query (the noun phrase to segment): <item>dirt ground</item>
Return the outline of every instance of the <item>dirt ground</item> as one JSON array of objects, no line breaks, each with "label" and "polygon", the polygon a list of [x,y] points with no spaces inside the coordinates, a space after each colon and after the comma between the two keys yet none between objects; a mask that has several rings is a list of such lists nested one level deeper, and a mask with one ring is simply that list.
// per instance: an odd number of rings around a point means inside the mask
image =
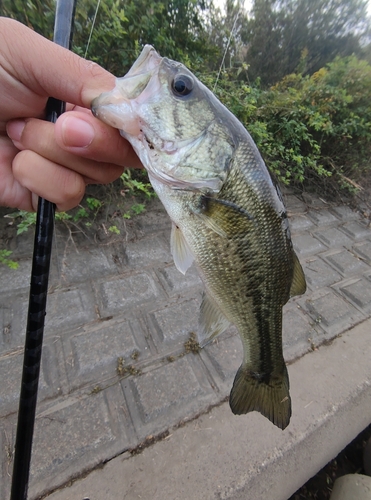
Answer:
[{"label": "dirt ground", "polygon": [[326,500],[330,499],[334,483],[337,478],[347,474],[355,473],[364,474],[363,465],[363,454],[366,443],[371,437],[371,425],[369,425],[362,433],[358,435],[356,439],[351,442],[337,457],[326,465],[317,475],[313,477],[301,488],[293,495],[288,500]]}]

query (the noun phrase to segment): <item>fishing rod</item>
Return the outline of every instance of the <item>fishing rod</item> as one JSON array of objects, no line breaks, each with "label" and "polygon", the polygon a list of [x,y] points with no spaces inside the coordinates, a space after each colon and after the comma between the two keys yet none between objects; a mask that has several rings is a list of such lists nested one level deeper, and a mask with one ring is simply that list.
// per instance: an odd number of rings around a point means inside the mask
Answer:
[{"label": "fishing rod", "polygon": [[[52,242],[54,229],[55,204],[40,197],[38,203],[31,277],[23,366],[16,437],[11,492],[10,500],[26,500],[27,498],[33,436],[39,379],[48,284]],[[73,25],[76,4],[76,0],[57,0],[53,41],[66,48],[71,48]],[[55,123],[57,119],[65,110],[65,102],[49,97],[46,108],[46,120]]]}]

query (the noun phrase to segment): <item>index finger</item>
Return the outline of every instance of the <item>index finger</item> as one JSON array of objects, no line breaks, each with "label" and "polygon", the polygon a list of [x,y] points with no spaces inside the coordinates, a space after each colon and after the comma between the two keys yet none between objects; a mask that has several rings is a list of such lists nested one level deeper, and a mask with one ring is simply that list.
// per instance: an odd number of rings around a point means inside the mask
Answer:
[{"label": "index finger", "polygon": [[0,17],[0,44],[2,52],[1,64],[8,74],[41,97],[47,97],[51,96],[64,101],[68,101],[83,107],[90,107],[91,100],[101,93],[114,87],[115,77],[95,63],[88,61],[50,41],[15,20]]}]

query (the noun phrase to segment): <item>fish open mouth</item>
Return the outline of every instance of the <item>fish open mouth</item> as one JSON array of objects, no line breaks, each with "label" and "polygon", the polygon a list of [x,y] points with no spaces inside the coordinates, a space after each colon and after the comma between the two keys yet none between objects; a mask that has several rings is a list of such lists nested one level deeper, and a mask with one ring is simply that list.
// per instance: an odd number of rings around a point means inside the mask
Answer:
[{"label": "fish open mouth", "polygon": [[157,71],[162,59],[151,45],[146,45],[141,54],[127,74],[121,78],[117,78],[115,88],[108,92],[103,93],[92,101],[91,108],[93,115],[109,125],[123,131],[128,134],[135,136],[139,135],[141,131],[141,126],[137,110],[140,105],[154,89],[147,89],[148,84],[151,80],[153,74]]}]

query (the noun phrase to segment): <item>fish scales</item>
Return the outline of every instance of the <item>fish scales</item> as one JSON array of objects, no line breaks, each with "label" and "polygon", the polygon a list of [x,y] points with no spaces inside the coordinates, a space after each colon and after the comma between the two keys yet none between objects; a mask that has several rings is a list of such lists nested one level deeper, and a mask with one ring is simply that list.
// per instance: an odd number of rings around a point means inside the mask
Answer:
[{"label": "fish scales", "polygon": [[249,134],[232,114],[183,66],[160,56],[147,45],[127,76],[118,80],[116,89],[97,98],[92,105],[93,113],[105,122],[117,127],[131,143],[148,171],[150,180],[172,221],[171,249],[178,269],[184,274],[194,259],[206,286],[200,313],[199,342],[204,346],[227,328],[230,322],[237,327],[243,346],[243,362],[236,375],[230,397],[230,406],[234,413],[241,414],[257,410],[283,430],[288,424],[292,413],[287,371],[282,352],[282,308],[291,296],[305,292],[305,278],[292,246],[288,222],[281,196],[272,182],[262,159]]},{"label": "fish scales", "polygon": [[[249,332],[242,337],[245,353],[243,375],[260,374],[260,379],[253,376],[254,386],[266,381],[268,385],[285,377],[286,371],[282,354],[282,307],[289,299],[289,286],[292,280],[293,264],[290,256],[291,244],[281,226],[286,220],[280,220],[276,213],[266,201],[257,195],[255,191],[261,188],[257,179],[255,189],[246,188],[246,180],[250,167],[246,159],[245,148],[242,144],[234,161],[239,163],[239,168],[232,168],[229,176],[219,195],[221,199],[230,201],[254,214],[253,220],[242,220],[240,227],[234,220],[224,221],[232,227],[228,239],[218,235],[196,218],[196,228],[193,212],[187,212],[187,206],[192,205],[189,199],[182,201],[186,205],[180,211],[184,216],[177,221],[195,254],[197,263],[210,294],[219,305],[223,313],[237,328],[240,332]],[[290,401],[288,393],[288,382],[284,381],[284,387],[279,392],[279,405],[284,407],[272,418],[277,426],[284,427],[290,414]],[[244,413],[249,407],[244,405],[245,388],[241,397],[237,389],[237,395],[231,396],[232,408],[236,413]],[[251,407],[271,416],[270,396],[266,402],[269,406],[265,409],[264,403],[256,402],[257,407]],[[240,169],[242,159],[245,163],[246,169]],[[285,418],[280,418],[281,413],[285,413]]]}]

